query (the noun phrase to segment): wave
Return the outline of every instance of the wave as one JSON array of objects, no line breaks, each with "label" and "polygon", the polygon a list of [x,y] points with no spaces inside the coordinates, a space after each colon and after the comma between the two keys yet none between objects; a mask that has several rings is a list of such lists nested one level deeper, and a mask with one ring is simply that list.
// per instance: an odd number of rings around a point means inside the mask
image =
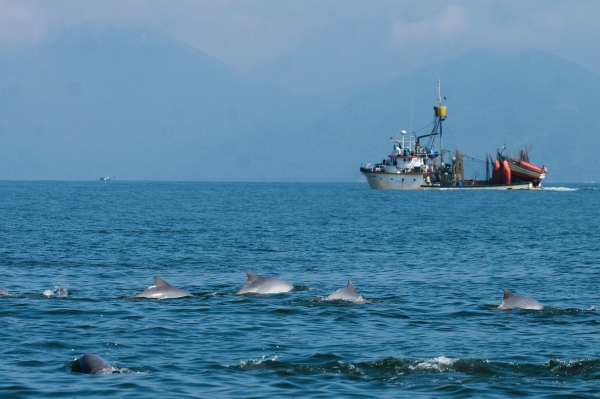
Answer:
[{"label": "wave", "polygon": [[564,191],[566,192],[577,191],[583,188],[578,188],[560,187],[543,187],[542,190],[545,191]]},{"label": "wave", "polygon": [[[520,378],[577,378],[585,380],[600,380],[600,359],[584,359],[564,360],[554,359],[542,364],[510,362],[495,362],[483,359],[458,358],[454,359],[443,356],[423,359],[404,359],[392,357],[387,357],[380,360],[353,363],[339,360],[328,361],[323,363],[311,362],[296,364],[279,361],[277,355],[267,359],[264,355],[262,359],[242,361],[235,366],[222,366],[241,371],[270,371],[287,375],[307,375],[330,374],[356,376],[369,380],[393,380],[401,376],[406,377],[413,377],[444,374],[461,375],[466,378]],[[324,360],[328,355],[318,355],[315,360]],[[332,359],[337,357],[331,354]]]}]

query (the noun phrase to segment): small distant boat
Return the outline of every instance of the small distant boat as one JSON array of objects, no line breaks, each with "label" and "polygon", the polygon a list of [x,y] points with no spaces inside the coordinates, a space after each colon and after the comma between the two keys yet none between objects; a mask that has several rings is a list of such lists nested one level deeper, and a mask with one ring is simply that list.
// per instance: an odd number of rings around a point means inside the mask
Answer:
[{"label": "small distant boat", "polygon": [[110,181],[111,179],[108,175],[105,177],[100,177],[100,181]]}]

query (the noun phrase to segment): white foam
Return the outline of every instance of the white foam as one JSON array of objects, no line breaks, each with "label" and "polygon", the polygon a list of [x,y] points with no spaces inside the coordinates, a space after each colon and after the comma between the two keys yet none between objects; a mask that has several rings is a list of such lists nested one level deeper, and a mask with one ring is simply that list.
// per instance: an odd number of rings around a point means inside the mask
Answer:
[{"label": "white foam", "polygon": [[573,191],[577,191],[580,189],[576,188],[560,187],[543,187],[542,190],[545,191],[563,191],[568,192]]},{"label": "white foam", "polygon": [[418,369],[422,369],[438,371],[443,371],[444,368],[452,365],[456,361],[448,357],[443,356],[439,357],[424,360],[414,366],[409,366],[413,370]]},{"label": "white foam", "polygon": [[278,359],[278,355],[274,355],[271,359],[269,359],[264,354],[260,360],[253,359],[255,360],[253,360],[243,361],[243,360],[238,363],[238,367],[242,367],[241,368],[259,365],[264,362],[267,361],[277,361]]}]

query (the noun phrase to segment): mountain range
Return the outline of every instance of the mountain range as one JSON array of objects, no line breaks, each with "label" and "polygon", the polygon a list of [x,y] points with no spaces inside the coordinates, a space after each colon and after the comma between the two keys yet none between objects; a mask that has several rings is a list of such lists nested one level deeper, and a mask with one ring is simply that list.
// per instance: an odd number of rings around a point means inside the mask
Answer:
[{"label": "mountain range", "polygon": [[64,33],[56,41],[0,56],[0,179],[96,180],[108,174],[122,180],[267,181],[362,181],[359,164],[379,161],[391,151],[390,137],[398,137],[400,130],[427,132],[433,116],[439,78],[448,109],[444,148],[458,148],[480,160],[504,146],[512,153],[523,147],[530,148],[531,162],[549,167],[547,182],[589,181],[600,180],[600,166],[588,159],[600,147],[594,114],[593,95],[600,90],[600,76],[557,56],[533,50],[480,49],[390,80],[373,79],[373,83],[307,95],[294,93],[264,76],[243,75],[197,49],[159,33],[79,30]]}]

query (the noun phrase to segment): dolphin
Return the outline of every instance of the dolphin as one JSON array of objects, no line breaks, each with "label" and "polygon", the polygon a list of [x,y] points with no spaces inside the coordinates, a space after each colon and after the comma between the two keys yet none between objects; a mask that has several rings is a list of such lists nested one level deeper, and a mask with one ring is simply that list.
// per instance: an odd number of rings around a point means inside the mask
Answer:
[{"label": "dolphin", "polygon": [[172,286],[158,276],[154,276],[154,284],[147,289],[143,291],[134,297],[140,298],[163,299],[176,298],[192,296],[191,294],[187,292]]},{"label": "dolphin", "polygon": [[522,309],[535,310],[542,310],[543,306],[537,301],[531,298],[523,296],[519,296],[515,295],[507,289],[503,289],[504,295],[502,301],[497,308],[505,310],[518,308]]},{"label": "dolphin", "polygon": [[0,296],[4,296],[8,295],[8,290],[6,288],[2,287],[0,287]]},{"label": "dolphin", "polygon": [[74,360],[72,367],[72,372],[78,372],[88,374],[97,374],[120,373],[114,367],[99,356],[95,354],[84,354],[79,358]]},{"label": "dolphin", "polygon": [[325,299],[330,300],[339,300],[350,301],[356,303],[364,303],[365,301],[363,297],[359,294],[357,292],[350,279],[346,287],[337,290],[331,294]]},{"label": "dolphin", "polygon": [[235,295],[251,293],[260,294],[272,294],[288,292],[295,288],[290,284],[280,279],[268,277],[263,277],[254,273],[247,271],[248,280]]}]

